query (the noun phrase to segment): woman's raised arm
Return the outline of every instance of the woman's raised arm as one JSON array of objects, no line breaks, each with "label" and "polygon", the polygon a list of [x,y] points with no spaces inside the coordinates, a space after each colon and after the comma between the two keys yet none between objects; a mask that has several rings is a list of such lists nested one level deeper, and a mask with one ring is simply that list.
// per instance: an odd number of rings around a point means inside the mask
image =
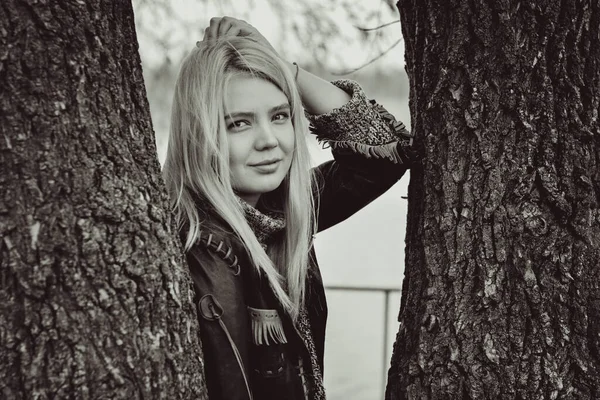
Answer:
[{"label": "woman's raised arm", "polygon": [[[351,99],[350,95],[343,90],[292,63],[285,61],[288,67],[296,79],[303,103],[304,107],[309,114],[316,115],[325,114],[343,106]],[[211,41],[221,37],[230,36],[240,36],[249,38],[268,46],[275,54],[279,54],[268,41],[257,29],[245,21],[230,17],[225,16],[223,17],[215,17],[210,20],[210,24],[205,30],[205,34],[203,40]]]}]

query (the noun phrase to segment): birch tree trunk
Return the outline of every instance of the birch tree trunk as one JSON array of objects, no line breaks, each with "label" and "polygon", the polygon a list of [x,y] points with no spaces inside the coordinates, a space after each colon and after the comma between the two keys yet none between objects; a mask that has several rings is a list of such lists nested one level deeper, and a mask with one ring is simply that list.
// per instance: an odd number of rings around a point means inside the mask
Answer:
[{"label": "birch tree trunk", "polygon": [[160,174],[138,52],[131,2],[62,0],[58,1],[6,0],[0,4],[0,68],[1,106],[0,169],[0,397],[4,399],[193,399],[205,397],[197,321],[192,301],[193,287],[167,209],[167,200]]},{"label": "birch tree trunk", "polygon": [[398,4],[406,47],[406,66],[410,81],[412,126],[425,157],[422,168],[412,170],[409,197],[406,268],[399,319],[401,323],[388,376],[387,399],[600,399],[600,122],[600,1],[560,0],[532,1],[506,0],[400,0]]}]

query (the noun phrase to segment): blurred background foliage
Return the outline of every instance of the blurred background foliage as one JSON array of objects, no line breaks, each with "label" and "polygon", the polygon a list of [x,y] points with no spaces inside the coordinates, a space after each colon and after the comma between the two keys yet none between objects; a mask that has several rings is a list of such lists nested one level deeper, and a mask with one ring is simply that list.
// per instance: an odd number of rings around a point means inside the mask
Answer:
[{"label": "blurred background foliage", "polygon": [[175,1],[161,0],[134,0],[138,38],[143,45],[151,45],[159,54],[152,58],[153,64],[177,63],[186,49],[202,37],[204,29],[208,24],[211,17],[228,15],[245,20],[261,31],[284,58],[312,62],[322,67],[337,67],[339,72],[351,67],[346,60],[349,45],[355,51],[361,48],[365,60],[383,52],[399,39],[398,30],[372,29],[400,19],[393,1],[387,0],[180,0]]}]

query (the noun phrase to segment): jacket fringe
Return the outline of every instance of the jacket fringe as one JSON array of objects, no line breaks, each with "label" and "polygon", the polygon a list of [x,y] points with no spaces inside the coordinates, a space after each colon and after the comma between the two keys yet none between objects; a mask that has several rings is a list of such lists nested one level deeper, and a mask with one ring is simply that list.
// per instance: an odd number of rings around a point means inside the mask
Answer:
[{"label": "jacket fringe", "polygon": [[283,327],[282,322],[277,310],[265,309],[259,309],[247,306],[251,319],[251,328],[253,341],[255,345],[263,345],[287,343],[287,339]]},{"label": "jacket fringe", "polygon": [[396,141],[382,145],[368,145],[368,144],[351,141],[341,141],[326,139],[321,139],[324,148],[330,148],[333,150],[348,150],[354,153],[358,153],[363,155],[367,158],[388,159],[396,164],[401,164],[406,162],[402,157],[398,151],[398,142]]}]

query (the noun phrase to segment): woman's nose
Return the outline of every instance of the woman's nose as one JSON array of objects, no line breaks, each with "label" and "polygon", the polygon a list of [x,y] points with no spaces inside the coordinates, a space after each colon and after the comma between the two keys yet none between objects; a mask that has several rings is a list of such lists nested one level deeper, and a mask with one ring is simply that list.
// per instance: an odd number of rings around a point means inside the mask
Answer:
[{"label": "woman's nose", "polygon": [[261,149],[272,148],[278,146],[278,140],[275,132],[272,126],[270,125],[262,125],[258,127],[257,132],[257,137],[255,143],[256,148],[260,150]]}]

